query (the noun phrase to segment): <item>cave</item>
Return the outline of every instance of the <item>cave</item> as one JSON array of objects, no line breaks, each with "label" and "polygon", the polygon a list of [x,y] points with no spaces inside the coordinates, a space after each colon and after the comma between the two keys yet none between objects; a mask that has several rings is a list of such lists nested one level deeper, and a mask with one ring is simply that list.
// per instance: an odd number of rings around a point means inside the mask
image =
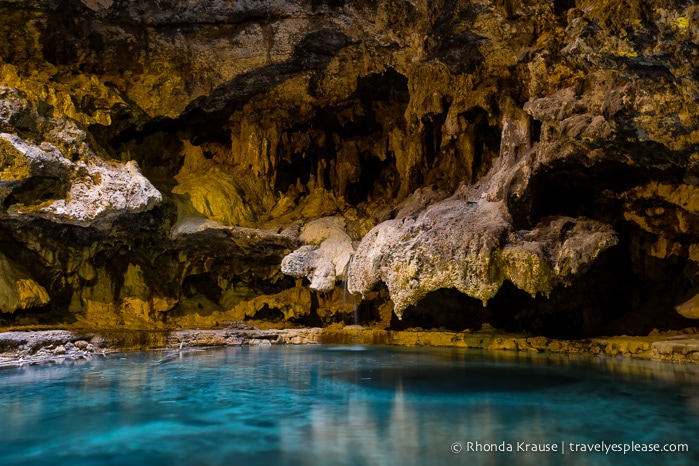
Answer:
[{"label": "cave", "polygon": [[36,313],[46,325],[121,326],[163,330],[191,326],[217,328],[236,320],[325,328],[353,322],[338,290],[344,285],[357,297],[359,324],[389,333],[432,328],[456,333],[484,328],[569,341],[613,335],[692,331],[697,288],[697,169],[696,103],[679,78],[698,75],[685,57],[692,51],[693,9],[681,2],[668,3],[674,24],[648,5],[605,1],[586,8],[575,2],[447,2],[443,7],[339,1],[175,6],[171,9],[68,0],[61,10],[52,5],[3,7],[6,43],[0,47],[0,141],[1,255],[9,263],[4,321]]},{"label": "cave", "polygon": [[342,0],[50,0],[0,0],[0,205],[0,464],[61,464],[350,464],[555,463],[554,457],[587,464],[699,464],[694,435],[699,429],[699,182],[699,7],[687,0],[446,0],[441,2]]},{"label": "cave", "polygon": [[400,320],[394,317],[391,322],[390,330],[403,330],[411,328],[433,329],[457,331],[470,330],[479,330],[485,319],[488,309],[482,303],[453,289],[441,289],[429,293],[417,303],[407,309]]},{"label": "cave", "polygon": [[[387,149],[377,153],[374,147],[381,142],[384,122],[406,126],[401,122],[409,99],[407,78],[390,67],[383,72],[371,74],[358,79],[356,90],[343,103],[327,108],[318,108],[309,120],[296,122],[286,131],[278,149],[279,159],[276,166],[275,189],[283,194],[293,187],[293,192],[308,184],[311,179],[346,199],[348,203],[355,206],[364,202],[373,201],[387,193],[398,193],[401,181],[395,169],[395,156]],[[347,173],[338,166],[343,165],[353,165],[352,173]],[[294,141],[309,141],[301,147],[293,147]],[[343,147],[357,148],[353,152],[345,154]]]}]

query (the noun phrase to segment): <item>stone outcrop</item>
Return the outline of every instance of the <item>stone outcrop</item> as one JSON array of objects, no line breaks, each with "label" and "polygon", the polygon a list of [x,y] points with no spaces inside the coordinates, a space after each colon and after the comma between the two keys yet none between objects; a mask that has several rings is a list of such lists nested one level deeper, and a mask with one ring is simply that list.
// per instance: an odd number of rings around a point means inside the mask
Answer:
[{"label": "stone outcrop", "polygon": [[0,257],[6,257],[0,325],[64,325],[88,328],[214,328],[231,321],[262,321],[280,326],[322,326],[353,321],[382,328],[477,328],[484,325],[554,337],[644,333],[693,326],[699,282],[699,61],[699,8],[688,2],[598,0],[476,1],[249,1],[0,0],[0,151]]},{"label": "stone outcrop", "polygon": [[354,254],[352,240],[346,232],[345,220],[341,217],[326,217],[309,222],[304,226],[299,237],[304,243],[308,243],[284,258],[281,265],[281,272],[299,278],[307,278],[310,282],[309,287],[314,290],[329,291],[333,289],[337,280],[348,281],[347,273],[350,261]]},{"label": "stone outcrop", "polygon": [[[162,201],[162,196],[141,173],[136,162],[119,163],[99,157],[90,146],[88,136],[74,121],[64,118],[44,118],[36,107],[21,97],[17,90],[0,87],[0,95],[4,96],[1,125],[20,134],[27,133],[40,144],[24,139],[17,134],[0,133],[0,159],[3,169],[0,173],[0,187],[4,192],[2,198],[9,207],[6,212],[11,216],[28,216],[48,218],[58,223],[74,223],[89,227],[96,219],[103,219],[125,212],[140,212],[149,210]],[[27,121],[36,126],[34,132],[23,130],[22,121]],[[22,192],[13,198],[12,194]]]},{"label": "stone outcrop", "polygon": [[17,264],[15,264],[2,254],[0,254],[0,312],[11,313],[19,309],[25,309],[44,306],[49,303],[50,299],[45,289],[21,270]]},{"label": "stone outcrop", "polygon": [[481,300],[484,306],[496,295],[505,279],[534,297],[539,293],[548,295],[556,285],[563,283],[569,285],[575,276],[585,272],[600,253],[617,243],[616,235],[608,225],[589,220],[559,217],[538,225],[532,230],[514,230],[502,202],[476,201],[464,200],[460,194],[431,206],[417,216],[383,222],[368,233],[360,244],[349,271],[349,291],[362,293],[370,291],[381,281],[386,284],[395,306],[394,311],[400,317],[408,305],[415,304],[429,292],[445,288],[455,288],[466,295]]}]

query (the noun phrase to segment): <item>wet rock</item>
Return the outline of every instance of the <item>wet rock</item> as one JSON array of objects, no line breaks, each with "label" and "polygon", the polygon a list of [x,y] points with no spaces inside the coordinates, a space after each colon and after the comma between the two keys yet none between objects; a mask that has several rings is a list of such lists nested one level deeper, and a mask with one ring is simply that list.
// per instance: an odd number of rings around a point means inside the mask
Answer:
[{"label": "wet rock", "polygon": [[37,364],[70,360],[79,360],[90,359],[95,352],[104,355],[115,350],[114,346],[108,339],[97,335],[91,338],[98,340],[101,344],[97,345],[89,344],[78,335],[72,332],[52,330],[53,331],[34,331],[0,332],[0,367]]},{"label": "wet rock", "polygon": [[74,341],[74,346],[81,350],[87,350],[89,345],[89,343],[83,340],[79,340],[75,342]]}]

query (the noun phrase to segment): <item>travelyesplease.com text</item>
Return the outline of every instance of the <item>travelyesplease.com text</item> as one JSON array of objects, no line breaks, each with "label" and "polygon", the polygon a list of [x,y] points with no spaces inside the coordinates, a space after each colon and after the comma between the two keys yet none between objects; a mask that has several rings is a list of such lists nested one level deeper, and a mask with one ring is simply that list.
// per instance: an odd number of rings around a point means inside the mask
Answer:
[{"label": "travelyesplease.com text", "polygon": [[635,453],[666,453],[689,452],[689,445],[680,443],[669,443],[665,444],[655,443],[639,443],[635,442],[625,443],[609,443],[604,441],[593,443],[560,442],[550,443],[508,442],[504,441],[492,443],[473,441],[462,442],[456,442],[451,445],[451,451],[456,454],[461,453],[498,453],[505,452],[534,453],[556,453],[561,454],[574,453],[591,453],[595,452],[607,454],[618,453],[624,454]]}]

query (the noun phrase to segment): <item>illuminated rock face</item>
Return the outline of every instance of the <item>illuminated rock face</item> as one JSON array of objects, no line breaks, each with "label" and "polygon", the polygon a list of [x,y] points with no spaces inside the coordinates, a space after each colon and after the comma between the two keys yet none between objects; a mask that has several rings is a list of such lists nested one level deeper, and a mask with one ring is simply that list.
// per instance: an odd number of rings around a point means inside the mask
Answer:
[{"label": "illuminated rock face", "polygon": [[277,325],[323,325],[352,322],[356,309],[361,323],[393,328],[474,328],[486,322],[500,328],[554,336],[645,332],[693,325],[699,282],[699,63],[699,8],[684,2],[584,0],[410,2],[400,1],[252,1],[0,0],[0,119],[0,252],[6,272],[0,325],[69,323],[89,327],[214,327],[241,320],[269,321]]}]

